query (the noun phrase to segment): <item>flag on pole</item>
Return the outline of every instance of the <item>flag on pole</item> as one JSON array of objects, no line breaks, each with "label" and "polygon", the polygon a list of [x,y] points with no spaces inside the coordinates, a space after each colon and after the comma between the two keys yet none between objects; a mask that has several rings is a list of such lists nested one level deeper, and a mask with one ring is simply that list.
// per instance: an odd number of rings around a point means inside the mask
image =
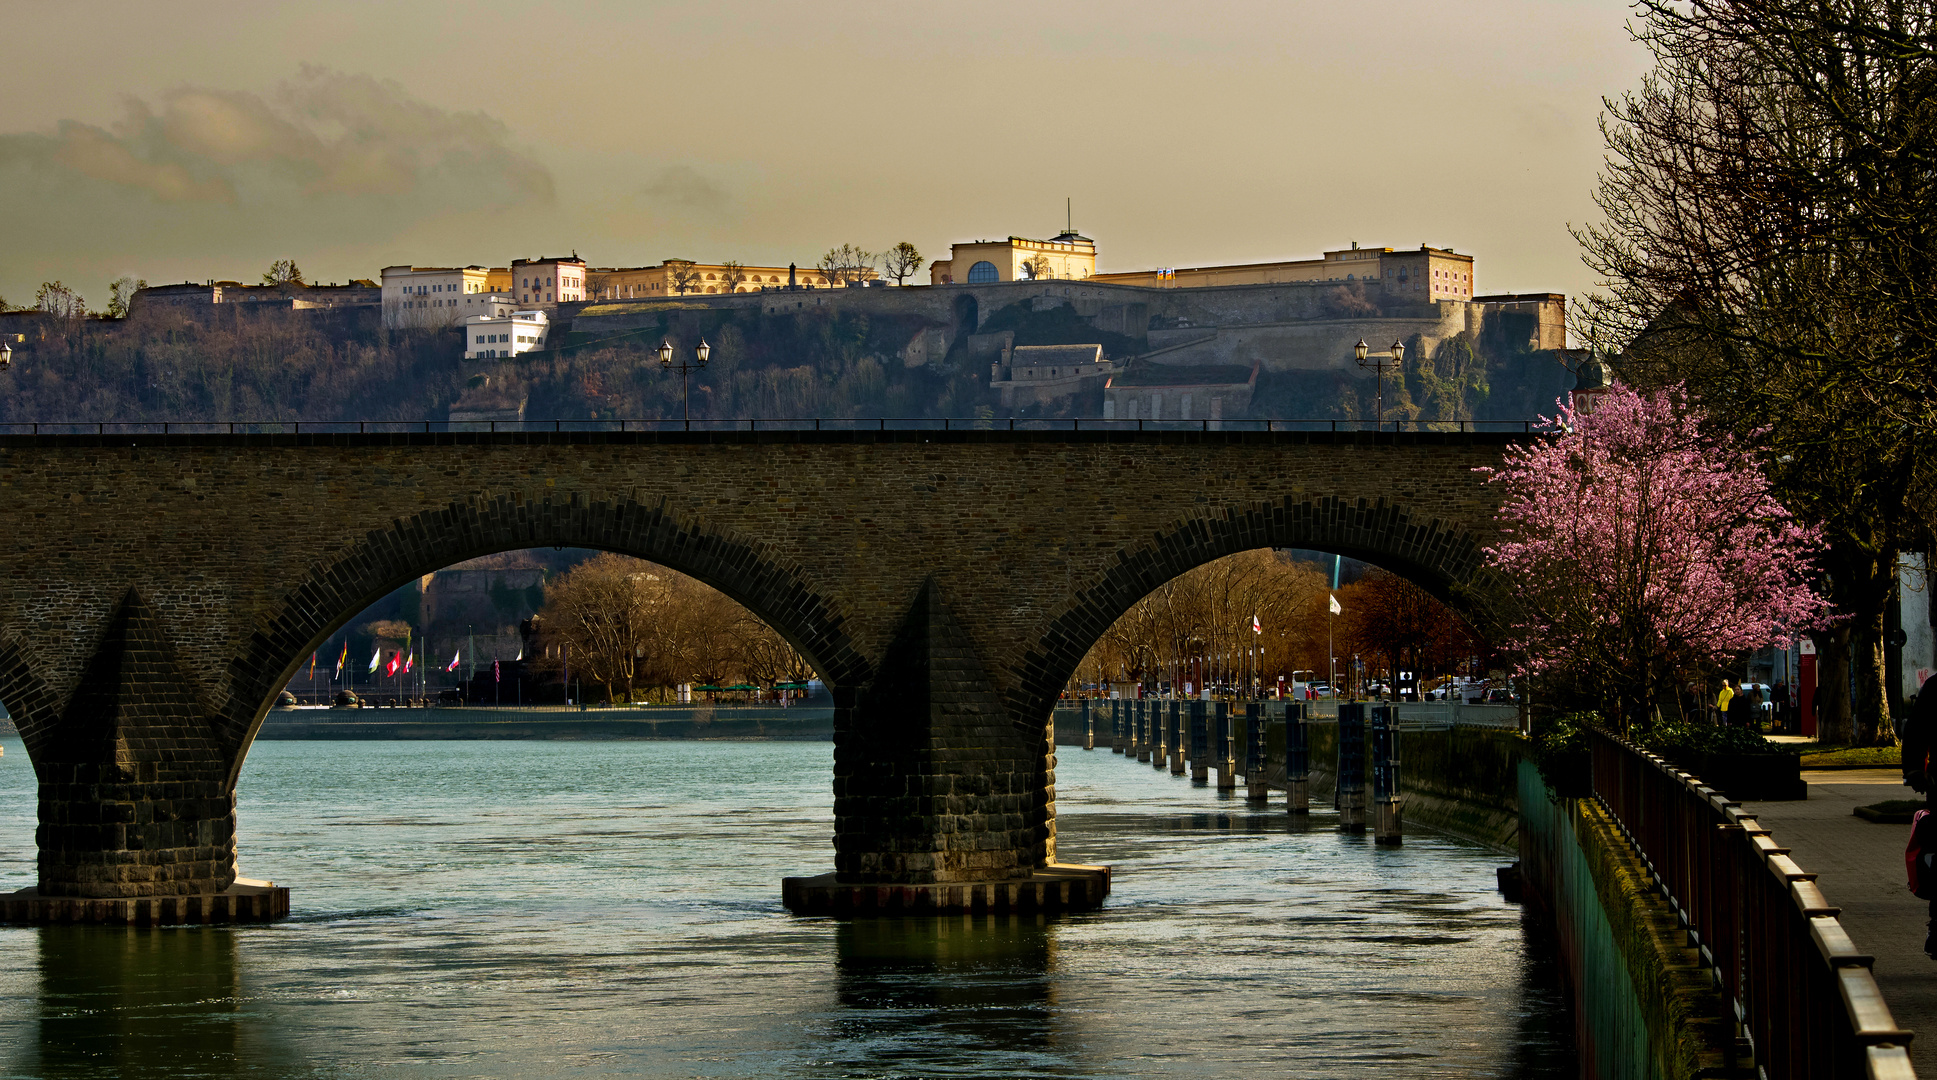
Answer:
[{"label": "flag on pole", "polygon": [[446,668],[447,673],[453,671],[459,666],[461,655],[461,650],[455,652],[452,660]]},{"label": "flag on pole", "polygon": [[379,645],[374,652],[368,668],[369,673],[375,673],[378,669],[381,662],[381,648]]},{"label": "flag on pole", "polygon": [[317,661],[317,654],[313,650],[309,673],[309,678],[313,680]]},{"label": "flag on pole", "polygon": [[414,652],[405,656],[403,668],[403,672],[408,673],[411,671],[414,661]]},{"label": "flag on pole", "polygon": [[343,646],[341,654],[337,663],[334,677],[340,677],[342,674],[347,661],[347,639]]},{"label": "flag on pole", "polygon": [[1330,598],[1330,612],[1334,615],[1341,614],[1343,610],[1334,593]]},{"label": "flag on pole", "polygon": [[397,674],[402,656],[401,651],[395,653],[385,668],[385,676],[394,676]]},{"label": "flag on pole", "polygon": [[501,677],[500,662],[495,660],[493,661],[494,682],[501,682]]},{"label": "flag on pole", "polygon": [[1254,613],[1252,628],[1254,634],[1262,634],[1262,629],[1261,624],[1257,615]]}]

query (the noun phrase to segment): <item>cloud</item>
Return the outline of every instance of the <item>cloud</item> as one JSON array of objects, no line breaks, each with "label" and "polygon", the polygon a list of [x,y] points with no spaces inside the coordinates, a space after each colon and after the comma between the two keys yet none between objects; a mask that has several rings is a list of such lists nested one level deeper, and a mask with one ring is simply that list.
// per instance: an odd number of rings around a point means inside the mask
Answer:
[{"label": "cloud", "polygon": [[654,202],[668,204],[687,210],[707,212],[718,212],[725,209],[731,198],[724,187],[688,166],[676,165],[664,169],[641,192]]},{"label": "cloud", "polygon": [[63,121],[53,134],[0,135],[0,165],[23,164],[39,170],[76,175],[174,203],[434,197],[445,206],[457,197],[471,207],[553,203],[554,179],[541,163],[512,147],[507,127],[485,114],[449,112],[415,99],[396,82],[307,66],[267,98],[248,92],[188,86],[167,91],[153,104],[131,98],[113,129],[74,121]]}]

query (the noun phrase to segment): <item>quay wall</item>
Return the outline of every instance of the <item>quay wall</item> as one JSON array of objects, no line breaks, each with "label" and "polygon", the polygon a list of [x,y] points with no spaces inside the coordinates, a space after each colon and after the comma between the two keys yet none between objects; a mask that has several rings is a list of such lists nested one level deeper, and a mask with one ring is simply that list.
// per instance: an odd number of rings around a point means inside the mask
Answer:
[{"label": "quay wall", "polygon": [[1553,929],[1574,1006],[1576,1042],[1583,1076],[1626,1080],[1729,1076],[1734,1026],[1725,1003],[1667,899],[1655,890],[1644,863],[1597,801],[1556,796],[1531,761],[1520,762],[1516,777],[1521,811],[1520,850],[1524,900],[1540,909]]}]

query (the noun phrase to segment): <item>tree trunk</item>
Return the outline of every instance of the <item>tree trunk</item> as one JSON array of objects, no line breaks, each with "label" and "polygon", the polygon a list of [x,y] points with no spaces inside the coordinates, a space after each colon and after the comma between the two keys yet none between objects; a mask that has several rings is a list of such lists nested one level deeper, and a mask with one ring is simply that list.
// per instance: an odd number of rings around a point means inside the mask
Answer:
[{"label": "tree trunk", "polygon": [[1818,688],[1817,729],[1819,742],[1831,745],[1850,745],[1854,738],[1849,686],[1852,630],[1849,620],[1835,623],[1828,633],[1817,635],[1818,649]]},{"label": "tree trunk", "polygon": [[1884,613],[1880,611],[1863,616],[1852,637],[1851,662],[1854,669],[1854,742],[1859,745],[1889,746],[1897,743],[1895,730],[1890,718],[1885,657]]}]

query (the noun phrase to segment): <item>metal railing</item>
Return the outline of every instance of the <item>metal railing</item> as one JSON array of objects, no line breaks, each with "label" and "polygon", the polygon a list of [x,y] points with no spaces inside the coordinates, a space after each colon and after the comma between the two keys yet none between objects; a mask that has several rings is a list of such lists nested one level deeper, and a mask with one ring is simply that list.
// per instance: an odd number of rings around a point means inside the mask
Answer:
[{"label": "metal railing", "polygon": [[1543,421],[1383,421],[1267,419],[1178,420],[915,418],[749,418],[728,420],[632,419],[335,421],[0,422],[0,436],[249,435],[444,434],[733,432],[986,431],[1029,432],[1224,432],[1365,434],[1537,434],[1554,430]]},{"label": "metal railing", "polygon": [[1762,1075],[1774,1080],[1861,1075],[1880,1080],[1915,1078],[1905,1047],[1911,1035],[1897,1026],[1870,971],[1873,958],[1858,951],[1814,881],[1741,806],[1657,757],[1598,730],[1590,733],[1593,793],[1644,860],[1656,882],[1673,905],[1751,1043]]}]

